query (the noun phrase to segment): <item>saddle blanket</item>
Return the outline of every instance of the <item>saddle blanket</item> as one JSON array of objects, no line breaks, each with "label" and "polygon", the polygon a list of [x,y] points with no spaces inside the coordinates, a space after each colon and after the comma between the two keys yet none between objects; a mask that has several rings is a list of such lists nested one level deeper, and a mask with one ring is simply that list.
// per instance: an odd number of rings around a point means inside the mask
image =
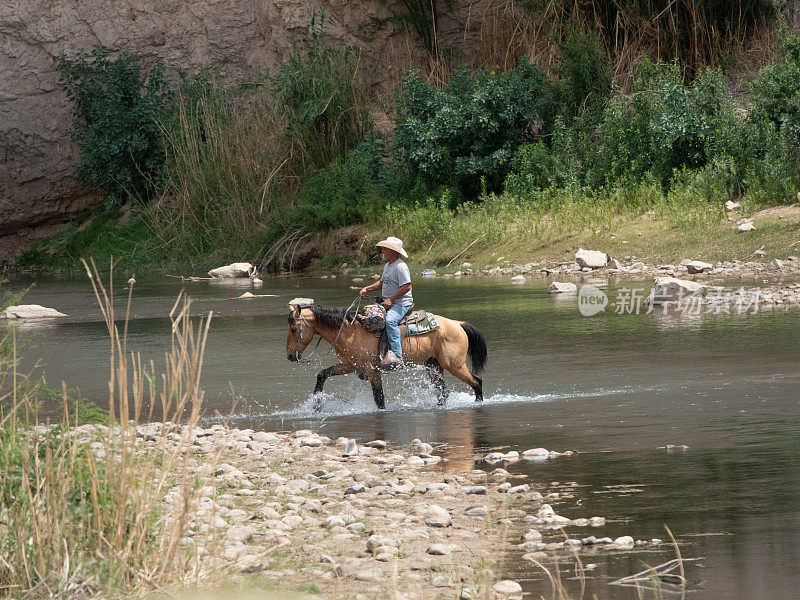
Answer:
[{"label": "saddle blanket", "polygon": [[399,324],[402,333],[406,336],[415,336],[425,334],[440,327],[434,315],[422,310],[417,311],[413,311],[406,316]]}]

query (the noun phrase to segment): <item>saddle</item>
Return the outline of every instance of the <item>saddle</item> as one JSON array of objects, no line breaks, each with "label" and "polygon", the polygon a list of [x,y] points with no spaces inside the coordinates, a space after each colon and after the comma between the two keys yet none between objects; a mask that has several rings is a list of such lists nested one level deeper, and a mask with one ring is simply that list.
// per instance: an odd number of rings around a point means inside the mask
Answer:
[{"label": "saddle", "polygon": [[[424,310],[412,310],[402,319],[398,325],[402,335],[406,337],[421,335],[437,329],[439,325],[434,315],[428,313]],[[381,361],[385,360],[386,354],[389,349],[388,337],[385,328],[376,333],[379,337],[378,352],[378,356]]]},{"label": "saddle", "polygon": [[430,331],[437,329],[439,325],[434,315],[428,313],[424,310],[412,310],[401,320],[398,326],[401,328],[401,333],[406,336],[412,336],[421,335]]}]

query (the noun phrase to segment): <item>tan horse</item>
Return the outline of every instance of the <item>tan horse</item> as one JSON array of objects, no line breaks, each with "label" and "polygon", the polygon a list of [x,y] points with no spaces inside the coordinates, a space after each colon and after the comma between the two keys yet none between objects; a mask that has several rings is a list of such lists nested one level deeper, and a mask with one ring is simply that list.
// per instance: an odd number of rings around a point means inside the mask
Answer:
[{"label": "tan horse", "polygon": [[[299,361],[303,352],[317,334],[332,344],[340,362],[321,371],[318,375],[314,393],[321,392],[328,377],[356,372],[363,379],[367,379],[371,384],[375,402],[379,409],[385,408],[381,374],[377,367],[378,359],[378,338],[357,322],[353,323],[346,317],[344,309],[318,305],[301,309],[296,308],[290,312],[286,345],[287,357],[292,362]],[[452,320],[436,315],[440,328],[418,336],[402,337],[403,356],[406,363],[427,365],[436,390],[439,405],[443,405],[449,393],[443,378],[444,369],[473,388],[477,401],[483,401],[482,380],[476,375],[484,369],[487,355],[486,343],[481,333],[469,323]],[[468,356],[472,364],[472,373],[466,366]]]}]

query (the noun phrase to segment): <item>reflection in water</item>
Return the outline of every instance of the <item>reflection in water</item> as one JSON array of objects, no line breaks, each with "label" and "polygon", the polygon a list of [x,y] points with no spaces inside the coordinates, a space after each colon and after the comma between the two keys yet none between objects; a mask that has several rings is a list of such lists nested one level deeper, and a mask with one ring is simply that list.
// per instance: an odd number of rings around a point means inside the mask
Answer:
[{"label": "reflection in water", "polygon": [[[475,324],[488,339],[489,361],[484,379],[486,402],[476,405],[470,389],[447,376],[452,392],[446,408],[439,409],[423,369],[384,377],[388,411],[377,412],[368,384],[351,375],[330,380],[321,399],[310,396],[317,372],[335,361],[322,345],[313,364],[291,364],[285,359],[286,299],[309,295],[321,303],[346,306],[353,300],[348,280],[266,279],[261,292],[280,296],[239,301],[214,300],[240,294],[243,289],[217,284],[138,279],[128,346],[160,364],[170,333],[167,315],[181,286],[193,298],[196,315],[214,311],[203,378],[208,414],[231,414],[233,396],[243,400],[232,421],[236,425],[267,429],[314,428],[333,438],[344,435],[364,441],[379,438],[400,446],[416,438],[445,445],[448,461],[439,466],[452,473],[490,466],[473,459],[492,448],[578,450],[581,454],[535,463],[520,461],[507,469],[526,474],[538,490],[553,482],[579,482],[574,491],[554,501],[558,512],[572,518],[601,515],[610,519],[603,531],[567,531],[571,535],[631,535],[639,539],[665,538],[664,523],[676,533],[684,557],[706,557],[688,572],[692,585],[702,588],[689,596],[705,600],[793,598],[800,585],[800,479],[799,347],[800,325],[797,311],[766,311],[747,316],[702,314],[702,318],[685,320],[671,315],[619,315],[609,311],[587,318],[579,315],[576,297],[550,298],[544,281],[517,287],[496,279],[422,280],[415,282],[415,298],[420,308]],[[29,337],[27,367],[40,360],[52,387],[63,379],[91,400],[107,397],[107,335],[88,284],[83,281],[39,281],[25,301],[54,307],[70,316]],[[636,591],[608,586],[606,582],[675,557],[668,546],[639,553],[587,553],[582,560],[598,564],[589,574],[587,597],[635,599]],[[541,579],[543,573],[518,557],[506,564],[512,577]],[[688,451],[667,453],[666,445],[689,446]],[[564,576],[572,592],[579,584]],[[315,412],[315,400],[322,400],[322,412]],[[543,589],[525,582],[527,591]]]}]

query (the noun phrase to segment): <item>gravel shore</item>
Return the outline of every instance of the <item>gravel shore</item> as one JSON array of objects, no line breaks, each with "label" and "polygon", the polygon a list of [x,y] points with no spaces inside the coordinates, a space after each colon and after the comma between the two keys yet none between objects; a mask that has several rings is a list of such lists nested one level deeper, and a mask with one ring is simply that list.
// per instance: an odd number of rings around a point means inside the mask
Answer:
[{"label": "gravel shore", "polygon": [[[332,598],[459,598],[522,598],[521,583],[504,577],[511,562],[529,564],[531,578],[542,574],[535,562],[586,555],[596,562],[606,552],[625,552],[661,544],[661,540],[637,541],[627,535],[614,540],[604,537],[605,518],[594,514],[573,520],[559,515],[553,507],[573,496],[577,483],[549,484],[529,481],[502,468],[518,460],[570,460],[568,456],[538,448],[520,452],[495,452],[476,458],[483,469],[452,473],[448,462],[431,444],[416,440],[407,448],[395,448],[378,439],[361,444],[347,437],[333,440],[308,430],[275,433],[225,428],[221,425],[191,429],[157,423],[137,428],[137,452],[180,452],[197,478],[189,498],[183,498],[188,488],[176,481],[163,498],[162,526],[172,525],[170,515],[189,502],[191,519],[181,543],[200,560],[204,569],[278,582],[281,589],[308,590]],[[104,426],[81,426],[83,435],[105,430]],[[549,584],[521,581],[529,588]],[[93,451],[103,451],[95,441]]]}]

